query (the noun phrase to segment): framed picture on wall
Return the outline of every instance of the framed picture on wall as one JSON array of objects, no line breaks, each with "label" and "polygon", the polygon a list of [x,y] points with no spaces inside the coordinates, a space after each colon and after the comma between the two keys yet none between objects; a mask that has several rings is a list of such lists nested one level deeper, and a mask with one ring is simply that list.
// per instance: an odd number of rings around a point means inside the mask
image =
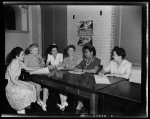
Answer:
[{"label": "framed picture on wall", "polygon": [[92,36],[80,36],[78,41],[78,45],[81,46],[85,45],[86,44],[94,45],[93,44],[93,40]]},{"label": "framed picture on wall", "polygon": [[79,22],[78,25],[78,36],[93,36],[93,20],[84,20],[86,21],[83,20]]}]

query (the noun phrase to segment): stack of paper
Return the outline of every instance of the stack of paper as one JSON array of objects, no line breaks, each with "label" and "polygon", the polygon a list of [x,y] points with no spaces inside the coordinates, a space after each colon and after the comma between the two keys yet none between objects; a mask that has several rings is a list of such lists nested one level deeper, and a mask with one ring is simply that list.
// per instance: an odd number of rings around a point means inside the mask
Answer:
[{"label": "stack of paper", "polygon": [[97,75],[94,75],[95,80],[96,84],[110,84],[110,82],[106,75],[101,76]]},{"label": "stack of paper", "polygon": [[42,68],[35,71],[30,72],[30,74],[38,74],[49,73],[49,70],[47,66],[46,68]]}]

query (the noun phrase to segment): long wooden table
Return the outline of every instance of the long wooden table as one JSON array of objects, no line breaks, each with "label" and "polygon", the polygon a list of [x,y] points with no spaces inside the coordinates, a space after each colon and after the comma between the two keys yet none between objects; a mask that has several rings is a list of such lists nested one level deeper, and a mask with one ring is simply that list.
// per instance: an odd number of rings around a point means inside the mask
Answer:
[{"label": "long wooden table", "polygon": [[64,70],[52,70],[54,71],[50,71],[50,73],[46,74],[33,74],[30,76],[30,80],[31,80],[42,85],[43,85],[57,89],[60,91],[68,92],[69,93],[86,98],[90,100],[90,114],[98,114],[98,100],[101,95],[99,92],[101,90],[109,86],[125,80],[126,79],[120,78],[109,77],[110,84],[96,84],[95,81],[94,74],[87,73],[79,74],[74,74]]},{"label": "long wooden table", "polygon": [[103,89],[99,91],[101,93],[102,97],[102,99],[100,100],[104,101],[100,104],[102,104],[102,110],[101,114],[116,115],[134,115],[134,116],[142,114],[143,112],[142,113],[140,112],[142,107],[145,102],[141,101],[141,85],[136,83],[130,82],[125,80],[120,82],[119,82],[109,86],[108,87]]}]

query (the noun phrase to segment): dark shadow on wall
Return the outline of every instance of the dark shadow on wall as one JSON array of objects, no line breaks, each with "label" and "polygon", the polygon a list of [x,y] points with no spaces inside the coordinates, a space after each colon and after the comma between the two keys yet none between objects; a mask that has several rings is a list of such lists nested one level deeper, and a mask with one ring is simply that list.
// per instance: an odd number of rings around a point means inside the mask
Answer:
[{"label": "dark shadow on wall", "polygon": [[12,60],[12,58],[11,53],[7,53],[9,54],[6,56],[5,63],[6,68],[10,63]]}]

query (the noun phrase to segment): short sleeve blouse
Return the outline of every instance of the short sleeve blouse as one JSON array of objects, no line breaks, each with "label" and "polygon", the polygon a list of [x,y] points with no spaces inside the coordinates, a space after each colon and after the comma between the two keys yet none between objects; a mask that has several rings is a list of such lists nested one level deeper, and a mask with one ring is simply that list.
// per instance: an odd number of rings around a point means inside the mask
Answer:
[{"label": "short sleeve blouse", "polygon": [[125,73],[131,74],[131,72],[132,64],[128,61],[124,59],[122,63],[118,68],[117,66],[117,62],[116,62],[112,60],[108,66],[104,68],[104,71],[107,72],[121,74],[127,74]]},{"label": "short sleeve blouse", "polygon": [[57,53],[56,58],[55,60],[53,56],[53,55],[48,54],[47,62],[49,62],[53,65],[59,65],[59,63],[63,62],[63,54],[61,53]]}]

